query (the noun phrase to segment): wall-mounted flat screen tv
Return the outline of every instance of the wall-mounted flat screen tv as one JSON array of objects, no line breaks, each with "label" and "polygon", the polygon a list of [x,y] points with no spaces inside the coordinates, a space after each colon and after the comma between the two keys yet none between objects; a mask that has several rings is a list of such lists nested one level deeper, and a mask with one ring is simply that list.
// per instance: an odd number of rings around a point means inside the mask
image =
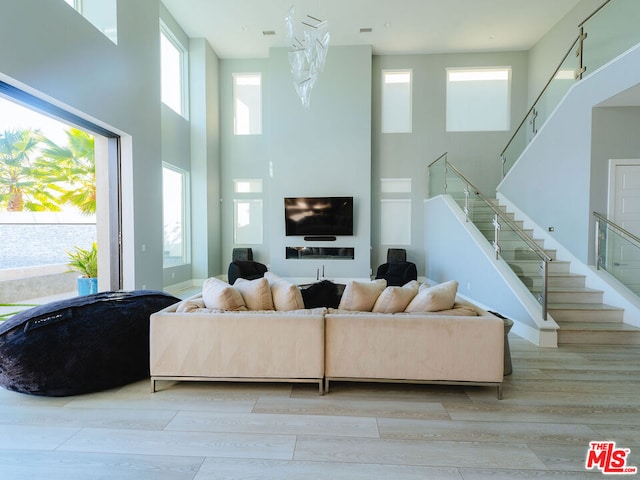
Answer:
[{"label": "wall-mounted flat screen tv", "polygon": [[286,236],[328,236],[353,235],[353,197],[293,197],[284,199],[286,232]]}]

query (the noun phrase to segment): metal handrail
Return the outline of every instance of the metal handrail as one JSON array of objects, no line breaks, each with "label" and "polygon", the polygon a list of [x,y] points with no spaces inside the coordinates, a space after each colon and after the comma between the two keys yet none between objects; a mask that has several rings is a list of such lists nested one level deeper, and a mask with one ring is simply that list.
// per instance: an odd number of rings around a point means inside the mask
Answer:
[{"label": "metal handrail", "polygon": [[593,12],[584,20],[578,25],[579,28],[583,27],[588,21],[602,10],[607,4],[611,2],[611,0],[606,0],[604,3]]},{"label": "metal handrail", "polygon": [[[504,155],[522,127],[526,122],[532,112],[555,78],[565,61],[569,56],[578,42],[579,42],[581,37],[578,35],[558,65],[538,96],[537,97],[510,139],[500,154],[500,158],[504,158]],[[504,170],[503,175],[504,177]]]},{"label": "metal handrail", "polygon": [[472,183],[453,165],[447,161],[448,168],[450,168],[475,191],[479,198],[493,210],[493,212],[512,228],[521,238],[543,261],[548,262],[554,260],[536,243],[514,222],[492,203],[482,195],[477,187]]},{"label": "metal handrail", "polygon": [[584,20],[578,26],[579,34],[566,53],[548,81],[545,85],[540,93],[537,97],[510,139],[505,147],[502,151],[499,156],[502,162],[502,177],[504,178],[505,174],[504,167],[506,160],[504,156],[509,147],[516,137],[538,103],[547,90],[565,61],[573,50],[577,43],[580,43],[580,48],[577,54],[580,58],[580,68],[576,75],[576,80],[581,80],[585,70],[583,63],[583,42],[586,38],[586,33],[584,33],[584,27],[587,22],[595,16],[608,4],[613,0],[605,0],[603,4],[594,11]]},{"label": "metal handrail", "polygon": [[[542,262],[542,275],[543,281],[542,290],[542,294],[539,300],[542,307],[542,320],[547,321],[548,303],[548,265],[553,259],[511,219],[484,196],[474,184],[459,170],[447,160],[447,154],[446,152],[428,165],[429,168],[444,159],[445,172],[450,169],[460,178],[466,183],[465,194],[465,205],[464,209],[466,220],[469,221],[469,189],[471,188],[480,199],[485,204],[493,211],[494,215],[495,239],[493,245],[496,252],[496,259],[498,259],[501,251],[499,241],[500,221],[508,225],[540,259]],[[445,194],[446,192],[446,173],[445,175]]]},{"label": "metal handrail", "polygon": [[431,168],[433,165],[437,163],[442,159],[448,156],[448,152],[445,152],[436,159],[429,164],[428,163],[427,168]]},{"label": "metal handrail", "polygon": [[606,217],[594,211],[593,214],[597,219],[597,220],[601,221],[605,223],[614,230],[615,230],[622,235],[630,238],[632,241],[640,246],[640,238],[606,218]]}]

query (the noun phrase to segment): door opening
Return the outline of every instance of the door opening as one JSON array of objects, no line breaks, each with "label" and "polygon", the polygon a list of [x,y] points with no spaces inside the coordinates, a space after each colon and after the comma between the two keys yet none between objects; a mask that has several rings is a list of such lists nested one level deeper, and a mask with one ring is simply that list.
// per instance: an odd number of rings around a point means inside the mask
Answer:
[{"label": "door opening", "polygon": [[[65,244],[58,241],[63,234],[71,236],[68,241],[87,242],[91,237],[90,229],[83,226],[93,224],[93,238],[98,246],[98,268],[99,290],[115,290],[123,288],[122,247],[120,137],[98,125],[6,83],[0,82],[0,138],[5,140],[17,132],[30,142],[26,145],[32,150],[20,166],[23,177],[13,183],[32,189],[25,209],[25,195],[16,195],[9,206],[7,194],[12,187],[5,185],[0,195],[0,212],[10,210],[18,215],[4,215],[14,224],[19,221],[25,223],[37,213],[40,222],[46,225],[56,223],[66,225],[57,233],[51,233],[51,244]],[[23,111],[35,118],[35,123],[31,126],[10,123],[2,112]],[[0,281],[10,279],[9,267],[36,267],[16,264],[27,260],[25,255],[23,259],[12,259],[13,265],[0,265]],[[5,156],[0,161],[5,168],[16,155]],[[54,263],[60,266],[60,250],[51,254]],[[36,298],[34,291],[23,293],[25,299]],[[76,231],[84,231],[85,238],[78,236]],[[54,134],[56,123],[61,133]],[[22,236],[20,242],[28,241]],[[50,131],[48,124],[54,125]]]}]

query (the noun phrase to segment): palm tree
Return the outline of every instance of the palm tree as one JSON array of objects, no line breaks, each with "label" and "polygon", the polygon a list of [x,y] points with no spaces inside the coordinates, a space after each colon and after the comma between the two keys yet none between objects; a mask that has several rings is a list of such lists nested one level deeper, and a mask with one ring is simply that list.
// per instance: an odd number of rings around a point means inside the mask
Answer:
[{"label": "palm tree", "polygon": [[81,130],[71,128],[65,132],[69,143],[63,147],[46,138],[41,139],[45,146],[42,150],[42,155],[38,162],[38,166],[48,171],[51,187],[60,192],[58,200],[61,205],[70,204],[76,206],[83,213],[88,215],[96,213],[96,193],[95,170],[94,137]]},{"label": "palm tree", "polygon": [[57,199],[53,191],[47,187],[46,179],[49,175],[48,166],[42,162],[31,159],[37,153],[41,138],[38,132],[31,129],[19,129],[17,130],[5,130],[0,136],[0,206],[5,206],[7,210],[13,212],[26,210],[31,211],[38,211],[47,210],[56,211],[60,210]]}]

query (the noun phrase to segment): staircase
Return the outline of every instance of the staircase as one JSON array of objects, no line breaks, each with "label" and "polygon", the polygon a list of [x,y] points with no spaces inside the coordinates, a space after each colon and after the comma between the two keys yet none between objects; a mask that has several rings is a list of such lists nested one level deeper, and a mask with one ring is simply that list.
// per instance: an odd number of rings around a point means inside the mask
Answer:
[{"label": "staircase", "polygon": [[[603,303],[604,292],[586,287],[585,276],[571,273],[570,262],[556,260],[556,250],[544,249],[544,240],[534,239],[553,260],[549,263],[548,276],[548,295],[547,304],[549,313],[559,326],[557,341],[558,345],[574,345],[587,344],[640,345],[640,329],[623,323],[623,310]],[[541,261],[534,252],[525,248],[514,232],[500,231],[501,256],[534,295],[542,289],[542,278],[539,272]],[[476,203],[473,207],[473,222],[491,243],[494,239],[493,212],[488,206]],[[508,213],[505,207],[500,205],[498,200],[492,199],[493,204],[506,214],[521,229],[524,223],[515,219],[513,213]],[[533,240],[533,230],[523,230]]]}]

